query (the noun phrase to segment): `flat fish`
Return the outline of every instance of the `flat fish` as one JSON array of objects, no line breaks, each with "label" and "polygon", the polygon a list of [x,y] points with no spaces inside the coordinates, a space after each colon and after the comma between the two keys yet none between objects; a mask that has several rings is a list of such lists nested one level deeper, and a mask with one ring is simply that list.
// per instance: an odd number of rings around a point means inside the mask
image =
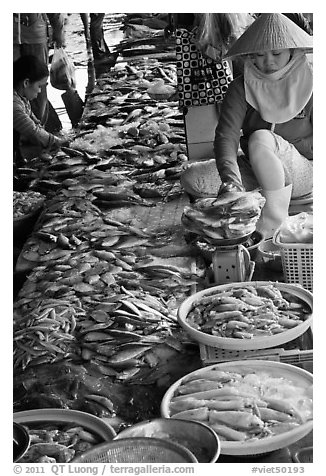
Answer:
[{"label": "flat fish", "polygon": [[130,237],[124,238],[126,237],[122,237],[119,242],[115,247],[115,248],[120,249],[126,248],[130,248],[146,244],[148,246],[150,245],[149,240],[146,238],[141,238],[129,236]]},{"label": "flat fish", "polygon": [[202,408],[196,408],[179,412],[172,415],[172,418],[200,421],[208,421],[209,412],[208,408],[204,407],[200,407]]},{"label": "flat fish", "polygon": [[139,373],[140,369],[141,368],[133,367],[135,368],[127,369],[125,370],[116,375],[116,379],[119,380],[123,381],[127,381],[134,377],[135,375]]},{"label": "flat fish", "polygon": [[117,243],[118,243],[120,239],[120,235],[116,236],[112,236],[108,237],[104,240],[102,241],[101,246],[104,248],[109,248],[113,246]]},{"label": "flat fish", "polygon": [[111,366],[122,365],[126,365],[130,366],[137,365],[138,363],[137,358],[143,355],[146,351],[150,349],[150,347],[139,347],[138,345],[138,347],[120,351],[113,355],[108,359],[108,361]]},{"label": "flat fish", "polygon": [[244,411],[221,411],[209,410],[209,423],[220,423],[225,424],[234,428],[237,430],[245,430],[263,428],[264,422],[257,416],[248,412]]},{"label": "flat fish", "polygon": [[215,389],[219,388],[219,385],[217,381],[211,381],[203,379],[199,379],[184,385],[179,386],[179,393],[182,394],[192,394],[192,393]]},{"label": "flat fish", "polygon": [[190,398],[179,401],[175,402],[171,402],[169,406],[170,413],[171,415],[188,410],[190,410],[203,407],[205,406],[205,401],[189,397]]}]

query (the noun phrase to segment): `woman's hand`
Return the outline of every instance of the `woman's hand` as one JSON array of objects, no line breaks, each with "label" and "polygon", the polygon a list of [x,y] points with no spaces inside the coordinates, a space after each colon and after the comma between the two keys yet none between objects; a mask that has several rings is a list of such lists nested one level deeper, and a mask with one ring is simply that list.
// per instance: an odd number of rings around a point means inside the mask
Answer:
[{"label": "woman's hand", "polygon": [[51,147],[50,146],[50,150],[54,152],[59,150],[62,146],[69,146],[69,139],[66,138],[68,137],[57,137],[56,136],[55,141]]},{"label": "woman's hand", "polygon": [[228,193],[238,193],[246,191],[242,185],[243,184],[239,184],[232,182],[225,182],[223,183],[222,183],[218,191],[218,196]]},{"label": "woman's hand", "polygon": [[53,41],[56,47],[59,48],[66,48],[65,37],[64,33],[61,32],[56,35],[53,35]]}]

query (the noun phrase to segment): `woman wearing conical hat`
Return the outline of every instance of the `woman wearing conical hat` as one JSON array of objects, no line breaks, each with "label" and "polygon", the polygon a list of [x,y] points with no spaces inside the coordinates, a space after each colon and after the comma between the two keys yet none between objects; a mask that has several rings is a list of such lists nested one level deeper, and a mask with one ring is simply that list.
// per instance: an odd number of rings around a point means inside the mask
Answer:
[{"label": "woman wearing conical hat", "polygon": [[[244,62],[244,74],[233,81],[230,85],[223,102],[220,119],[216,129],[214,148],[216,164],[218,172],[210,170],[211,184],[214,176],[219,188],[218,193],[249,189],[259,185],[266,200],[261,217],[257,227],[267,238],[273,235],[274,231],[287,216],[290,199],[304,196],[312,192],[313,180],[313,141],[312,102],[313,80],[312,67],[306,55],[312,52],[312,37],[282,14],[274,13],[261,15],[242,35],[229,50],[226,56],[230,58],[242,58]],[[245,156],[240,168],[237,159],[239,144]],[[189,190],[189,177],[183,177],[182,181],[186,190],[193,194],[194,190]],[[212,190],[205,190],[203,195],[210,197]],[[196,189],[194,195],[201,196]]]}]

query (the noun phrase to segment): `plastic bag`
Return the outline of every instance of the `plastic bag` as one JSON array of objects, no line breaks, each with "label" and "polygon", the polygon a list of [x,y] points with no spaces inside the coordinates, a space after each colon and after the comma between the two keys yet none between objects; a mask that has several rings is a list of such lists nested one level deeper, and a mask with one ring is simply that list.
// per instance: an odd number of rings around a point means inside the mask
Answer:
[{"label": "plastic bag", "polygon": [[282,224],[280,228],[279,236],[280,242],[285,243],[313,243],[313,215],[305,212],[292,216],[288,217]]},{"label": "plastic bag", "polygon": [[55,47],[51,65],[50,70],[50,82],[53,87],[60,90],[68,90],[72,88],[75,89],[76,87],[75,71],[75,67],[73,61],[69,57],[62,47],[59,48]]}]

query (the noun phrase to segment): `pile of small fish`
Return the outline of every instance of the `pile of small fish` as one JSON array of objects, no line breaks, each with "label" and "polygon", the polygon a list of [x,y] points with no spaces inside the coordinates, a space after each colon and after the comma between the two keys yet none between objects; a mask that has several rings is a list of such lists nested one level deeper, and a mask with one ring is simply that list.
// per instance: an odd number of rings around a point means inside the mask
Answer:
[{"label": "pile of small fish", "polygon": [[25,192],[19,191],[13,191],[13,218],[15,219],[22,218],[32,213],[37,210],[43,205],[45,198],[41,193],[30,190]]},{"label": "pile of small fish", "polygon": [[[85,197],[67,197],[64,189],[49,201],[44,212],[40,217],[32,236],[21,256],[32,264],[32,270],[19,294],[15,307],[14,350],[14,368],[20,368],[68,358],[97,359],[103,365],[102,348],[107,356],[110,345],[110,357],[120,352],[119,344],[133,344],[127,353],[134,352],[132,360],[124,362],[123,366],[135,364],[135,356],[142,357],[136,366],[151,366],[156,359],[147,352],[155,344],[167,342],[179,347],[171,332],[176,326],[174,316],[179,296],[179,301],[189,294],[193,286],[203,282],[205,269],[199,266],[192,266],[193,259],[183,258],[184,267],[171,265],[167,259],[158,261],[149,251],[160,246],[160,236],[109,218]],[[117,377],[118,372],[110,370],[110,364],[105,371]],[[172,311],[168,306],[172,297]],[[129,309],[118,309],[129,305]]]},{"label": "pile of small fish", "polygon": [[[112,334],[116,343],[120,340],[124,343],[142,340],[143,335],[154,334],[158,337],[150,339],[151,343],[164,342],[165,337],[170,338],[175,327],[175,312],[177,304],[185,295],[189,294],[191,287],[202,279],[203,271],[198,271],[199,276],[191,269],[187,273],[168,264],[155,264],[155,257],[139,257],[129,249],[103,249],[73,250],[56,248],[45,254],[40,264],[34,268],[20,292],[15,305],[16,316],[14,333],[15,349],[14,361],[16,367],[52,361],[68,357],[73,353],[79,354],[80,347],[98,337],[100,341],[105,337],[107,342],[112,340]],[[76,342],[76,320],[78,330],[82,329],[83,339]],[[88,332],[98,331],[105,328],[108,335],[91,334],[87,336]],[[119,307],[130,305],[128,309],[118,311]],[[91,353],[84,352],[83,358]],[[100,307],[106,308],[106,314]],[[137,311],[137,304],[142,310]],[[169,299],[172,304],[169,309]],[[23,332],[27,327],[29,332]]]},{"label": "pile of small fish", "polygon": [[13,356],[14,368],[20,368],[25,369],[28,364],[36,365],[51,362],[71,356],[73,352],[73,348],[76,344],[74,334],[76,326],[76,307],[71,306],[69,302],[56,300],[48,300],[43,303],[40,301],[30,314],[23,316],[14,316],[14,352]]},{"label": "pile of small fish", "polygon": [[[43,256],[50,258],[34,267],[15,302],[14,327],[14,370],[16,378],[23,372],[24,387],[28,379],[26,371],[49,367],[45,375],[52,382],[57,381],[50,376],[55,372],[54,364],[72,362],[82,369],[85,364],[84,378],[89,381],[94,373],[99,377],[109,379],[110,387],[104,380],[103,389],[96,389],[95,398],[101,399],[101,403],[87,400],[85,396],[94,394],[88,390],[84,392],[76,391],[74,398],[67,399],[66,392],[70,390],[70,380],[65,387],[61,398],[56,388],[54,394],[50,392],[50,384],[46,384],[44,396],[36,392],[37,403],[42,406],[51,400],[53,406],[68,408],[80,409],[100,416],[111,415],[113,411],[103,407],[103,398],[109,399],[116,391],[116,387],[111,388],[112,384],[156,385],[160,382],[172,384],[173,372],[184,368],[187,351],[188,339],[176,323],[177,295],[181,301],[196,281],[194,271],[190,269],[188,276],[182,268],[178,270],[162,258],[158,264],[155,257],[150,255],[138,256],[135,248],[107,249],[92,248],[78,249],[88,242],[83,242],[74,249],[55,249],[64,253],[58,259],[53,256],[53,250]],[[131,406],[128,417],[132,422],[136,418]],[[122,403],[114,411],[121,412],[123,407]],[[167,361],[173,362],[173,367],[167,365]],[[177,361],[182,363],[173,368]],[[144,418],[137,412],[137,418]]]}]

